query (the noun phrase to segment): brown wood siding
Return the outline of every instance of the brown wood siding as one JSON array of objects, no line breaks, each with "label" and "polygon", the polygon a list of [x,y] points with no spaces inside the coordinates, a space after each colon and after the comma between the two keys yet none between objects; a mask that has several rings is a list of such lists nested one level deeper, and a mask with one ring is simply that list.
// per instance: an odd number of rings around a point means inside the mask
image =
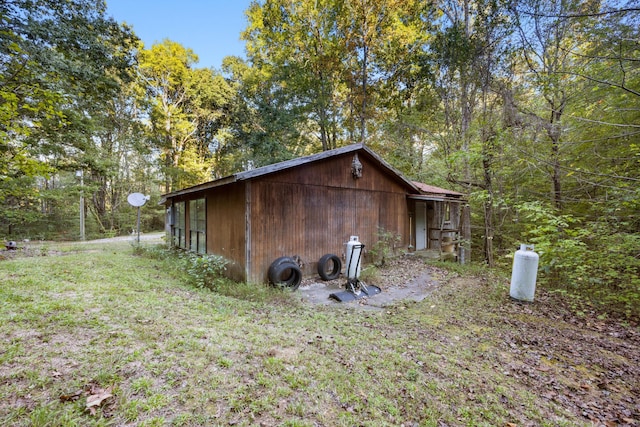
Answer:
[{"label": "brown wood siding", "polygon": [[236,280],[245,280],[245,268],[246,264],[245,255],[245,242],[246,238],[245,227],[245,183],[235,183],[222,187],[212,189],[206,193],[207,219],[207,253],[220,255],[225,257],[231,262],[227,269],[228,276]]},{"label": "brown wood siding", "polygon": [[343,254],[345,244],[351,235],[357,235],[368,248],[376,242],[380,228],[401,236],[403,247],[409,244],[409,219],[405,188],[361,155],[359,160],[363,165],[363,177],[356,180],[351,175],[352,155],[273,174],[252,182],[251,197],[251,244],[252,264],[248,279],[255,282],[266,282],[268,267],[277,257],[299,255],[305,263],[305,274],[315,274],[318,259],[326,253]]},{"label": "brown wood siding", "polygon": [[330,187],[349,188],[406,194],[407,190],[398,177],[384,172],[364,153],[359,153],[359,159],[362,166],[362,177],[358,179],[352,178],[351,167],[354,155],[349,154],[324,160],[268,175],[260,178],[260,181],[279,182],[287,182],[308,185]]}]

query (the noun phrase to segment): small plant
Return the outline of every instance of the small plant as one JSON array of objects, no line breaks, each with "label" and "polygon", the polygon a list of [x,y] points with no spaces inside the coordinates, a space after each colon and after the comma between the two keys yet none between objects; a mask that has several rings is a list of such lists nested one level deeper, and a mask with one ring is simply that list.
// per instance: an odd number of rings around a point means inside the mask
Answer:
[{"label": "small plant", "polygon": [[228,261],[223,257],[215,255],[199,255],[189,252],[183,255],[184,270],[188,275],[191,282],[198,288],[209,288],[215,291],[219,281],[223,276]]},{"label": "small plant", "polygon": [[396,253],[396,249],[401,242],[401,236],[390,231],[388,231],[383,228],[378,228],[378,239],[368,251],[371,255],[373,264],[379,267],[381,267],[385,265],[388,259],[392,258]]},{"label": "small plant", "polygon": [[175,255],[175,250],[166,244],[162,244],[150,246],[144,246],[137,242],[133,241],[132,246],[134,255],[144,256],[148,258],[157,259],[166,259]]},{"label": "small plant", "polygon": [[228,262],[224,257],[216,255],[202,255],[175,249],[167,245],[143,246],[139,244],[133,244],[133,254],[139,255],[154,259],[167,261],[175,263],[174,268],[185,273],[187,281],[191,284],[199,288],[208,288],[216,291],[223,278],[223,274],[226,269]]},{"label": "small plant", "polygon": [[359,277],[361,281],[363,281],[367,283],[375,283],[379,278],[379,271],[377,267],[373,265],[370,265],[364,268],[363,268],[361,272]]},{"label": "small plant", "polygon": [[150,393],[153,383],[149,378],[143,377],[132,381],[131,390],[136,394],[147,395]]},{"label": "small plant", "polygon": [[49,254],[49,247],[46,245],[42,245],[40,248],[40,255],[43,256],[48,256]]},{"label": "small plant", "polygon": [[217,365],[222,368],[229,368],[232,366],[233,362],[233,361],[225,357],[221,356],[222,357],[219,357],[217,361]]}]

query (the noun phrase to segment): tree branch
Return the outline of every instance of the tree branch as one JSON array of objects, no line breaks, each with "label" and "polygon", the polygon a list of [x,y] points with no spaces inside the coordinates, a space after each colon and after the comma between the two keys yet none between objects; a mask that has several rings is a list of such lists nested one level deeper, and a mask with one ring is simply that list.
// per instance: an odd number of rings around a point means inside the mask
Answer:
[{"label": "tree branch", "polygon": [[619,14],[631,12],[640,12],[640,8],[626,8],[614,10],[598,12],[588,13],[565,14],[567,15],[559,14],[560,15],[551,14],[541,14],[534,12],[522,11],[521,13],[532,16],[536,17],[547,18],[556,18],[563,19],[574,18],[597,17],[609,15],[614,14]]},{"label": "tree branch", "polygon": [[598,83],[607,85],[621,89],[634,95],[640,97],[640,92],[639,92],[627,87],[623,84],[619,84],[606,81],[587,76],[579,73],[573,72],[560,72],[563,74],[571,75],[580,77],[585,79],[591,81]]}]

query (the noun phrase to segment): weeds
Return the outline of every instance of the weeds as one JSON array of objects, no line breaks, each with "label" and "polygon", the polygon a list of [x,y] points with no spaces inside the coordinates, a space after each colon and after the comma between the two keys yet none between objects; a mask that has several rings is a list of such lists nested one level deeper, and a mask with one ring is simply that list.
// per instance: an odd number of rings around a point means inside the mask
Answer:
[{"label": "weeds", "polygon": [[396,233],[391,232],[379,227],[378,232],[378,239],[368,251],[371,256],[371,262],[378,267],[383,267],[389,259],[396,255],[396,251],[398,246],[401,241],[401,236]]},{"label": "weeds", "polygon": [[229,262],[223,257],[215,255],[202,255],[187,251],[172,248],[166,245],[145,246],[139,245],[134,245],[133,250],[134,254],[148,257],[154,259],[165,261],[172,267],[181,272],[185,273],[186,282],[198,288],[206,288],[212,290],[217,290],[220,285],[225,282],[224,273]]}]

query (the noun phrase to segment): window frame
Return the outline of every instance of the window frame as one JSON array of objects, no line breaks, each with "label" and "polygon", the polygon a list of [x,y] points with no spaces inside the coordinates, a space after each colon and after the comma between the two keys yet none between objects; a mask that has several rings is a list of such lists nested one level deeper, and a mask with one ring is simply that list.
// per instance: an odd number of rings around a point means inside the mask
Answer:
[{"label": "window frame", "polygon": [[202,198],[198,199],[189,200],[189,250],[201,254],[206,254],[206,230],[207,226],[206,203],[206,198]]},{"label": "window frame", "polygon": [[186,250],[186,204],[185,200],[180,202],[174,202],[172,206],[172,242],[173,246],[182,248]]}]

